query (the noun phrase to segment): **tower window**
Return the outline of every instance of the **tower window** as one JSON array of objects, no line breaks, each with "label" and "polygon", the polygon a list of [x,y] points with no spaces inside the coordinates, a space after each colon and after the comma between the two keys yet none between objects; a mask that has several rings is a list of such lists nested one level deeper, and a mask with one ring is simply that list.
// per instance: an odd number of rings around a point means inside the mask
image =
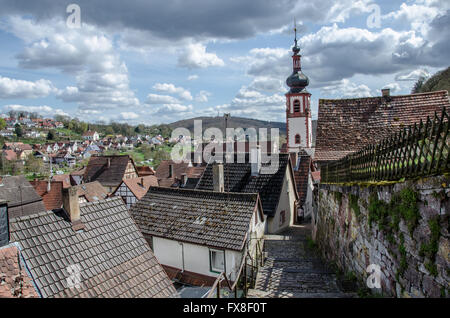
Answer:
[{"label": "tower window", "polygon": [[300,136],[298,133],[295,137],[295,142],[296,144],[300,144],[301,142]]},{"label": "tower window", "polygon": [[296,99],[295,101],[294,99],[294,112],[300,112],[300,101]]}]

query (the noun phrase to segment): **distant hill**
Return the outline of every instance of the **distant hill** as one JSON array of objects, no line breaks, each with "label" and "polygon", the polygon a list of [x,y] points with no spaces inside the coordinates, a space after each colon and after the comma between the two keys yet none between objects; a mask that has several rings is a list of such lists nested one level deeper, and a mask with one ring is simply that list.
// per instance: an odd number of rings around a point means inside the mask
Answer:
[{"label": "distant hill", "polygon": [[450,66],[446,69],[438,72],[428,79],[429,80],[424,81],[420,79],[416,83],[413,89],[413,93],[420,93],[429,92],[433,91],[446,90],[450,92]]},{"label": "distant hill", "polygon": [[[240,127],[246,129],[252,127],[258,130],[260,128],[278,128],[280,131],[280,135],[286,135],[286,122],[272,122],[254,119],[245,118],[241,117],[232,117],[228,120],[228,127],[232,128],[236,128]],[[194,120],[202,120],[202,124],[203,130],[211,127],[215,127],[220,128],[223,132],[224,124],[224,117],[197,117],[193,118],[182,120],[169,124],[169,128],[174,129],[180,127],[186,128],[193,133],[194,131]],[[313,130],[313,140],[315,140],[316,129],[317,125],[317,120],[312,120]]]}]

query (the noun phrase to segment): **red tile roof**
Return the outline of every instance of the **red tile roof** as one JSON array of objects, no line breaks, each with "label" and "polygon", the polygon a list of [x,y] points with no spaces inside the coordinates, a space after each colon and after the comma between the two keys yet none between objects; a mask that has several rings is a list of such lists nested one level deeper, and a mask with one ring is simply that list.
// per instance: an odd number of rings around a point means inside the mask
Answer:
[{"label": "red tile roof", "polygon": [[31,282],[31,280],[24,269],[23,264],[19,261],[20,257],[20,253],[18,249],[15,245],[9,245],[0,248],[0,298],[32,298],[39,297]]},{"label": "red tile roof", "polygon": [[369,144],[375,143],[388,136],[402,127],[418,122],[428,116],[433,116],[435,112],[441,112],[444,107],[450,108],[449,96],[446,90],[426,93],[395,96],[346,99],[319,99],[319,105],[318,122],[315,154],[314,159],[318,161],[326,161],[337,160],[352,152],[356,151]]},{"label": "red tile roof", "polygon": [[48,191],[48,181],[42,180],[37,180],[33,181],[30,181],[30,183],[34,188],[37,193],[42,197],[46,210],[52,210],[61,208],[63,203],[62,194],[63,186],[63,182],[57,181],[52,181],[51,184],[50,191]]},{"label": "red tile roof", "polygon": [[148,189],[152,186],[159,186],[157,178],[154,176],[144,176],[146,177],[142,177],[127,179],[123,180],[123,181],[130,190],[136,197],[139,200],[141,200],[143,196],[147,193]]},{"label": "red tile roof", "polygon": [[63,183],[63,187],[66,188],[67,188],[71,187],[70,176],[69,174],[64,174],[60,175],[55,175],[52,177],[52,181],[58,181]]}]

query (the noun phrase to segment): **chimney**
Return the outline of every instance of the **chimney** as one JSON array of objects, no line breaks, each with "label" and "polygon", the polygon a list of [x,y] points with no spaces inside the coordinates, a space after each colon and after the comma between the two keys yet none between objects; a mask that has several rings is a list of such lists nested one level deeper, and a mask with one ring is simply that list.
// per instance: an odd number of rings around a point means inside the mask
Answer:
[{"label": "chimney", "polygon": [[260,146],[255,147],[257,148],[252,148],[251,151],[251,156],[250,160],[251,164],[251,177],[258,176],[259,173],[261,168],[261,151]]},{"label": "chimney", "polygon": [[213,191],[218,192],[224,192],[224,167],[222,163],[215,163],[213,166]]},{"label": "chimney", "polygon": [[84,224],[81,223],[80,209],[79,204],[77,192],[77,187],[71,187],[69,188],[63,189],[63,206],[69,217],[72,224],[72,229],[75,231],[81,230],[84,228]]},{"label": "chimney", "polygon": [[173,176],[173,164],[170,164],[169,167],[169,174],[168,178],[172,178]]},{"label": "chimney", "polygon": [[48,194],[51,190],[51,181],[49,180],[47,184],[47,192]]},{"label": "chimney", "polygon": [[111,158],[107,158],[107,168],[110,168],[111,162]]},{"label": "chimney", "polygon": [[381,90],[382,94],[382,97],[389,97],[390,95],[390,90],[389,88],[385,88]]},{"label": "chimney", "polygon": [[4,200],[3,202],[0,202],[0,247],[4,246],[8,244],[9,244],[9,234],[8,209],[7,204]]},{"label": "chimney", "polygon": [[144,186],[144,179],[145,178],[141,177],[141,184],[143,188]]}]

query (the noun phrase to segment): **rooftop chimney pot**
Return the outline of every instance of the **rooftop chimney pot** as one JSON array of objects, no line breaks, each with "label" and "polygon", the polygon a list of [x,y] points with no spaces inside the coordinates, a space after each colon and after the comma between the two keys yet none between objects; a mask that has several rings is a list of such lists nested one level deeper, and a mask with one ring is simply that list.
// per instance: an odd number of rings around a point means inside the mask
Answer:
[{"label": "rooftop chimney pot", "polygon": [[251,164],[251,177],[258,176],[261,168],[261,150],[260,146],[255,147],[257,148],[252,148],[251,151],[251,156],[250,160]]},{"label": "rooftop chimney pot", "polygon": [[72,227],[74,231],[82,230],[84,228],[84,224],[81,221],[80,210],[77,192],[77,187],[71,187],[63,190],[63,206],[69,217],[72,224]]},{"label": "rooftop chimney pot", "polygon": [[170,164],[169,167],[169,176],[167,177],[172,178],[173,176],[173,164]]},{"label": "rooftop chimney pot", "polygon": [[213,190],[216,192],[224,192],[224,167],[222,163],[217,163],[213,165]]}]

